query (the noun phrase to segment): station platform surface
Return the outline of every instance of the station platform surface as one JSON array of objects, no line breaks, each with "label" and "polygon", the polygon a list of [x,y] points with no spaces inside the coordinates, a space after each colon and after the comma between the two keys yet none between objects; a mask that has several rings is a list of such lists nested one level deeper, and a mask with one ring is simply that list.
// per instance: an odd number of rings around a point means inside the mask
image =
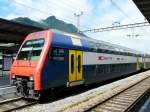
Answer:
[{"label": "station platform surface", "polygon": [[3,87],[11,85],[10,84],[9,73],[8,72],[4,72],[1,76],[0,74],[0,88]]}]

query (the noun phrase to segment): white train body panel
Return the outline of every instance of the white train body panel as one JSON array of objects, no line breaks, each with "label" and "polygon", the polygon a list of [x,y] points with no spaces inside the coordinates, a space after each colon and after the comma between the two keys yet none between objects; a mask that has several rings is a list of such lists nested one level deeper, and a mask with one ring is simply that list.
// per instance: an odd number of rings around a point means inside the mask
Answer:
[{"label": "white train body panel", "polygon": [[137,57],[129,56],[118,55],[112,54],[99,53],[91,52],[83,52],[83,65],[92,65],[99,64],[97,65],[102,64],[116,64],[131,63],[136,63],[137,61]]}]

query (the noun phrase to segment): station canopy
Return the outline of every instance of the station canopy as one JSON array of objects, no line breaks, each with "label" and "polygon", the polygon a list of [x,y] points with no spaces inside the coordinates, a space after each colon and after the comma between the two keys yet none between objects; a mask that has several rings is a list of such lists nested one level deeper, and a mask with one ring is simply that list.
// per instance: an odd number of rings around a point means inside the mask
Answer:
[{"label": "station canopy", "polygon": [[150,0],[133,0],[136,5],[138,8],[148,21],[150,24]]},{"label": "station canopy", "polygon": [[23,41],[26,35],[32,32],[34,32],[44,30],[43,28],[36,27],[22,24],[14,22],[0,18],[0,43],[10,43],[21,44]]}]

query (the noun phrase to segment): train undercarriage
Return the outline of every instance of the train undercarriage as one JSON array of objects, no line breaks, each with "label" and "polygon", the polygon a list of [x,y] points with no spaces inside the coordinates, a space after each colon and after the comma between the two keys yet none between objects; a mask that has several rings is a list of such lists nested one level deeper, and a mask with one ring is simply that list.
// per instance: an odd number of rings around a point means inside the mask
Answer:
[{"label": "train undercarriage", "polygon": [[35,91],[34,88],[34,81],[33,80],[29,80],[29,78],[27,77],[21,77],[17,76],[19,77],[16,76],[16,77],[12,79],[12,86],[13,84],[16,88],[16,94],[19,96],[26,98],[37,99],[38,100],[39,99],[41,95],[39,91]]}]

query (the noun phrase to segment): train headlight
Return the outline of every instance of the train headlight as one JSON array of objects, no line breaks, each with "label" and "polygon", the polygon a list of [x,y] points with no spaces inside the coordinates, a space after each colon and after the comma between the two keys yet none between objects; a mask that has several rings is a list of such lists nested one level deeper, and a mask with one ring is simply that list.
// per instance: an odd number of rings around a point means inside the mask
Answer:
[{"label": "train headlight", "polygon": [[14,74],[12,77],[12,79],[15,79],[16,78]]},{"label": "train headlight", "polygon": [[29,80],[32,81],[34,80],[33,76],[30,76]]}]

